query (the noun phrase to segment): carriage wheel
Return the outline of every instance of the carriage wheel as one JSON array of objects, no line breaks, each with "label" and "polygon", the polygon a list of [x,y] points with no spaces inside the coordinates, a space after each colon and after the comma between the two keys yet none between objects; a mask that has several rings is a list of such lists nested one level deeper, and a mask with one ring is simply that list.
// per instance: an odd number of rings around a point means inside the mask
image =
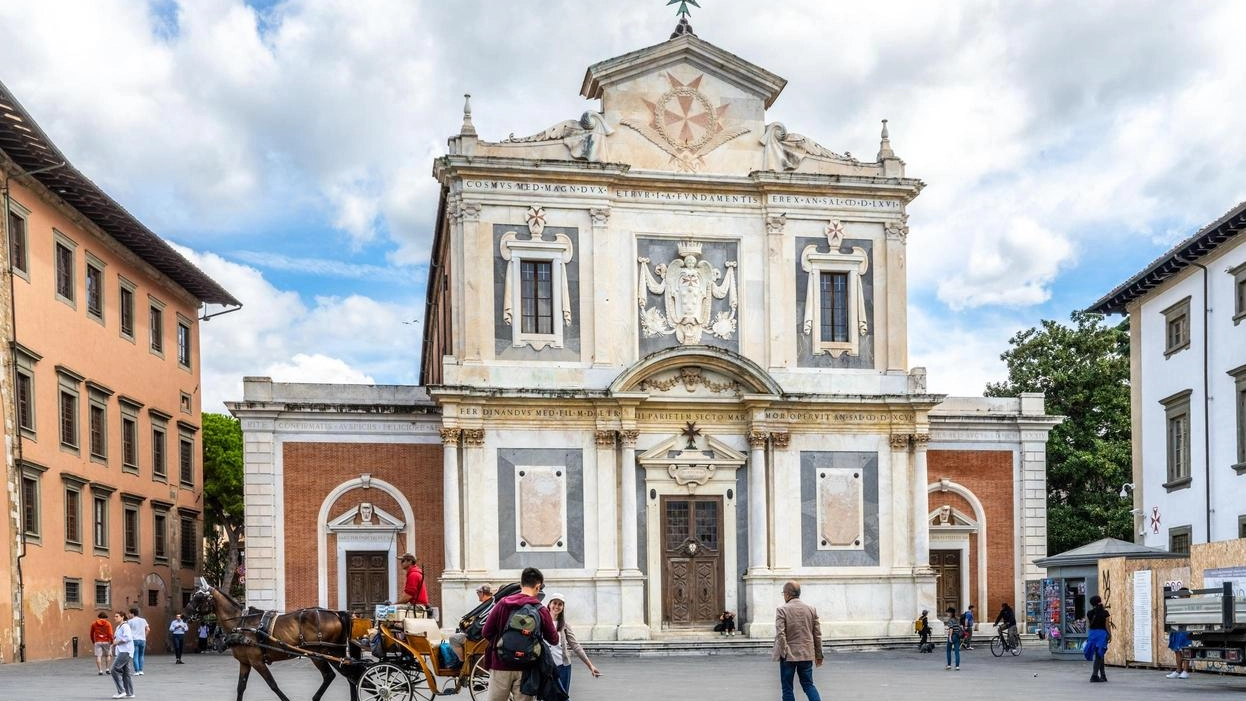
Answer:
[{"label": "carriage wheel", "polygon": [[388,663],[380,663],[369,666],[361,675],[358,685],[358,694],[360,701],[408,701],[431,698],[431,696],[422,693],[416,682],[399,666]]},{"label": "carriage wheel", "polygon": [[475,661],[471,668],[467,684],[471,699],[474,701],[485,701],[488,697],[489,677],[490,673],[488,669],[485,665],[485,655],[482,654],[476,657]]}]

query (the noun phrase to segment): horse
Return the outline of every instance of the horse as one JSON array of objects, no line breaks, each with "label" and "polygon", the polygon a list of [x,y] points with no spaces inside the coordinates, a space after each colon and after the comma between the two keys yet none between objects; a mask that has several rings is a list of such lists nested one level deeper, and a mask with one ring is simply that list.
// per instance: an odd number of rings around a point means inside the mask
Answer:
[{"label": "horse", "polygon": [[[268,667],[270,663],[304,656],[292,647],[340,658],[346,658],[350,633],[350,624],[344,613],[321,608],[307,608],[279,615],[244,606],[200,577],[197,587],[184,611],[186,619],[215,614],[228,639],[233,641],[231,652],[240,665],[237,687],[237,701],[241,701],[251,670],[256,670],[281,701],[290,701],[278,686]],[[313,696],[313,701],[319,701],[335,677],[334,666],[327,658],[311,656],[310,660],[324,680]],[[357,701],[357,689],[352,683],[350,689],[351,701]]]}]

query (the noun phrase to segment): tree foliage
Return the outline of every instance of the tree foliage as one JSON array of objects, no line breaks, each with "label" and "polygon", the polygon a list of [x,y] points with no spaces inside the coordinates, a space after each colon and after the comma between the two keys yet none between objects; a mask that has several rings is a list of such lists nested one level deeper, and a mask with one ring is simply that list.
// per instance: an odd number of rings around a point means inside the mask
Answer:
[{"label": "tree foliage", "polygon": [[[216,581],[222,590],[231,592],[240,559],[240,548],[244,527],[244,496],[243,443],[240,421],[224,414],[204,413],[202,417],[205,517],[205,537],[210,555],[204,563],[210,571],[204,573]],[[221,531],[224,535],[223,542],[219,535]]]},{"label": "tree foliage", "polygon": [[1114,326],[1106,325],[1101,315],[1075,311],[1068,326],[1052,320],[1042,320],[1041,326],[1017,333],[1010,341],[1011,349],[1001,355],[1008,368],[1008,380],[987,385],[985,396],[1015,396],[1022,392],[1044,392],[1048,413],[1067,417],[1051,433],[1047,448],[1048,502],[1048,553],[1057,554],[1107,536],[1132,541],[1131,502],[1119,496],[1123,484],[1131,481],[1129,355],[1128,319]]}]

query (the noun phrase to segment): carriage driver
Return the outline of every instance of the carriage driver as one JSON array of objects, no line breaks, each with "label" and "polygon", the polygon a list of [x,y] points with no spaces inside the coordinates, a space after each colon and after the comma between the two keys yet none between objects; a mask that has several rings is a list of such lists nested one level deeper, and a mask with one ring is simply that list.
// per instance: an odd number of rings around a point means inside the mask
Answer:
[{"label": "carriage driver", "polygon": [[400,558],[400,564],[405,573],[405,583],[402,594],[398,597],[397,604],[414,604],[427,607],[429,603],[425,582],[424,573],[418,563],[416,556],[410,553],[405,553]]}]

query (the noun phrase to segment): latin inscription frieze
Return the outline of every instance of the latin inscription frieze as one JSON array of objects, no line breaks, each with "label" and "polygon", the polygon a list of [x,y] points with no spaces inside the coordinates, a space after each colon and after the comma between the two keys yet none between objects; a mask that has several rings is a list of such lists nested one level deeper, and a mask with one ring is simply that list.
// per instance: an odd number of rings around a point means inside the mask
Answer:
[{"label": "latin inscription frieze", "polygon": [[874,211],[901,211],[901,204],[898,200],[828,196],[797,195],[781,194],[770,194],[767,201],[767,205],[829,208]]},{"label": "latin inscription frieze", "polygon": [[892,423],[911,424],[915,419],[915,415],[910,413],[896,412],[858,412],[836,411],[788,410],[779,409],[765,411],[765,419],[772,421],[785,421],[803,423],[820,423],[859,424]]},{"label": "latin inscription frieze", "polygon": [[276,422],[276,431],[315,432],[345,432],[368,433],[412,432],[414,427],[413,423],[399,422],[329,422],[285,420]]}]

